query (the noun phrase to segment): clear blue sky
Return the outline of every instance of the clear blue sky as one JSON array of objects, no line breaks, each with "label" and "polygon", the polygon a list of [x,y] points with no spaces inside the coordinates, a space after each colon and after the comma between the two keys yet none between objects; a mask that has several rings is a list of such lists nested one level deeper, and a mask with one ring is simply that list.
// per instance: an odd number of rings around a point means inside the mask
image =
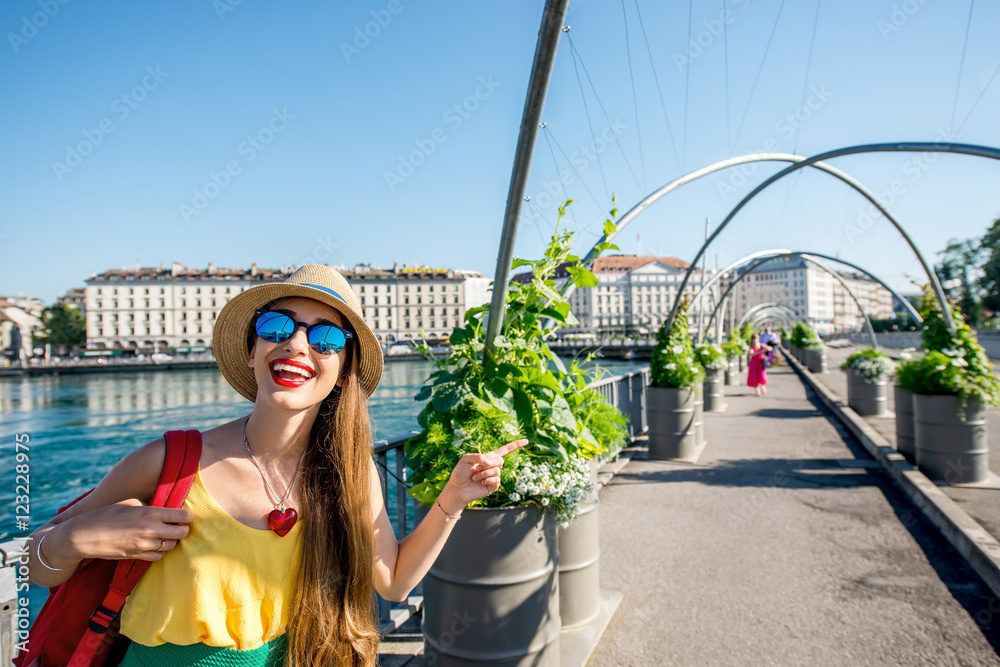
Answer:
[{"label": "clear blue sky", "polygon": [[[278,266],[318,259],[332,263],[423,264],[494,272],[513,155],[542,2],[240,2],[69,2],[12,0],[0,6],[0,79],[3,158],[0,169],[0,293],[35,295],[50,301],[96,272],[128,265],[179,262],[189,266]],[[962,66],[969,2],[954,0],[825,0],[814,35],[815,1],[785,2],[776,26],[780,0],[694,1],[691,34],[704,45],[683,63],[689,23],[687,4],[625,0],[628,40],[621,2],[576,1],[568,18],[587,104],[585,111],[569,42],[562,39],[544,116],[559,168],[572,174],[570,223],[581,253],[594,244],[612,189],[622,211],[683,172],[766,145],[807,155],[842,146],[883,141],[933,141],[964,123],[957,141],[1000,146],[1000,75],[988,85],[1000,62],[996,44],[1000,5],[976,3]],[[755,249],[782,247],[839,253],[903,288],[920,269],[885,221],[855,233],[861,198],[827,175],[808,173],[779,182],[744,210],[709,252],[722,265]],[[891,205],[929,256],[952,239],[980,235],[1000,213],[1000,163],[952,155],[918,166],[911,154],[843,157],[834,163],[880,192],[899,180],[902,192]],[[655,203],[618,238],[624,253],[641,252],[691,258],[703,238],[705,217],[718,222],[751,187],[781,166],[763,165],[743,183],[726,171],[693,184]],[[518,236],[518,255],[536,257],[555,223],[555,205],[545,197],[546,186],[563,196],[545,133],[538,140],[528,191],[532,198]],[[614,127],[599,161],[583,154],[594,136],[610,126]],[[786,119],[805,99],[813,104],[794,128]],[[412,172],[399,162],[421,147]],[[556,142],[579,169],[573,175]]]}]

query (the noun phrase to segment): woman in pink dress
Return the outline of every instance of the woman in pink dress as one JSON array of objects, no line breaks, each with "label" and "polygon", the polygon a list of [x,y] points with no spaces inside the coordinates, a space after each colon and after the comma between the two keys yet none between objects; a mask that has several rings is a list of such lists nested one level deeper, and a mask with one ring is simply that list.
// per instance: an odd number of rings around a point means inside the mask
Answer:
[{"label": "woman in pink dress", "polygon": [[761,343],[758,334],[754,333],[751,338],[750,360],[748,370],[747,386],[754,387],[756,396],[761,396],[766,394],[767,375],[764,360],[766,355],[772,351],[772,347]]}]

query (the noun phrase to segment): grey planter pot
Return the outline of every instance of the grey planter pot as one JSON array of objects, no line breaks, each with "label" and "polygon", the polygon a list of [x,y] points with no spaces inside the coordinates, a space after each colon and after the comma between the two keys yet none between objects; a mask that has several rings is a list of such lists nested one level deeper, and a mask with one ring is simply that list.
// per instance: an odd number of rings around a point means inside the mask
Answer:
[{"label": "grey planter pot", "polygon": [[564,528],[558,527],[560,616],[562,628],[576,627],[587,624],[599,615],[601,603],[598,566],[600,553],[597,509],[599,502],[597,488],[599,462],[591,460],[590,465],[590,478],[595,490],[581,503],[579,517]]},{"label": "grey planter pot", "polygon": [[706,379],[703,386],[704,404],[704,412],[722,412],[726,408],[724,387],[723,382],[726,371],[722,370],[707,370],[706,375]]},{"label": "grey planter pot", "polygon": [[739,379],[738,363],[735,357],[731,357],[729,360],[729,365],[725,372],[725,384],[728,386],[734,386],[738,385]]},{"label": "grey planter pot", "polygon": [[693,387],[681,388],[666,388],[648,387],[647,392],[647,413],[649,458],[660,460],[667,460],[692,457],[696,454],[699,444],[697,439],[695,413],[695,391]]},{"label": "grey planter pot", "polygon": [[747,359],[745,354],[741,354],[739,358],[739,367],[738,369],[741,374],[746,368]]},{"label": "grey planter pot", "polygon": [[485,665],[559,667],[559,612],[557,526],[551,514],[531,505],[501,509],[466,509],[424,581],[424,610],[422,614],[422,627],[427,664],[454,666]]},{"label": "grey planter pot", "polygon": [[965,410],[965,421],[959,418],[959,400],[957,396],[915,394],[913,398],[913,409],[915,456],[917,466],[933,481],[946,484],[974,484],[989,480],[987,431],[984,408],[976,401],[968,401]]},{"label": "grey planter pot", "polygon": [[896,434],[896,443],[897,451],[905,456],[911,462],[915,460],[913,394],[894,385],[895,420]]},{"label": "grey planter pot", "polygon": [[581,505],[579,516],[566,527],[558,529],[559,567],[559,610],[562,628],[572,628],[588,624],[599,616],[601,609],[601,600],[599,580],[599,518],[598,510],[599,502],[596,495]]},{"label": "grey planter pot", "polygon": [[848,376],[848,406],[860,416],[881,416],[888,413],[888,386],[886,377],[881,378],[876,382],[870,383],[852,367],[847,370]]},{"label": "grey planter pot", "polygon": [[825,351],[823,352],[816,352],[808,349],[803,351],[805,352],[805,362],[808,369],[811,373],[818,374],[823,374],[827,372],[826,357]]},{"label": "grey planter pot", "polygon": [[694,388],[695,397],[694,402],[695,414],[694,412],[696,440],[699,447],[705,442],[704,429],[704,397],[703,386],[699,385]]}]

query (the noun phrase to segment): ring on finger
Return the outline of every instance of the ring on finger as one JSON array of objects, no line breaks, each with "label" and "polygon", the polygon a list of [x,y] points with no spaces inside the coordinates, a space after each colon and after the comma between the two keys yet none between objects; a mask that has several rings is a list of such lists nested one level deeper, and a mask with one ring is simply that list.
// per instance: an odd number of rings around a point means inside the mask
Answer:
[{"label": "ring on finger", "polygon": [[156,551],[161,552],[163,552],[166,542],[165,538],[160,537],[160,545],[156,550]]}]

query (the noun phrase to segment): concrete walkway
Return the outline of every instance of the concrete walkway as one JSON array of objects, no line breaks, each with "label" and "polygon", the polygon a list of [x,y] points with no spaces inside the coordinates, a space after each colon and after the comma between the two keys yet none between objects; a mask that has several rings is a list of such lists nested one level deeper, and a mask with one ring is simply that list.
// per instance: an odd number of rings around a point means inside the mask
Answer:
[{"label": "concrete walkway", "polygon": [[827,417],[789,368],[771,369],[768,396],[757,399],[747,387],[727,387],[730,405],[727,413],[705,416],[708,444],[698,464],[690,465],[635,459],[601,491],[602,586],[624,593],[623,601],[589,664],[594,666],[655,665],[826,665],[917,664],[1000,665],[1000,601],[991,598],[976,576],[881,472]]},{"label": "concrete walkway", "polygon": [[[995,537],[1000,540],[1000,484],[990,488],[979,489],[948,487],[941,487],[943,491],[976,521]],[[862,347],[836,345],[827,347],[828,373],[818,377],[822,382],[846,401],[847,397],[847,374],[839,368],[849,355]],[[1000,413],[990,409],[987,413],[987,436],[990,444],[989,465],[991,471],[1000,474]],[[865,419],[890,443],[895,445],[894,394],[890,389],[888,399],[889,414],[885,417],[877,418],[870,417]]]}]

